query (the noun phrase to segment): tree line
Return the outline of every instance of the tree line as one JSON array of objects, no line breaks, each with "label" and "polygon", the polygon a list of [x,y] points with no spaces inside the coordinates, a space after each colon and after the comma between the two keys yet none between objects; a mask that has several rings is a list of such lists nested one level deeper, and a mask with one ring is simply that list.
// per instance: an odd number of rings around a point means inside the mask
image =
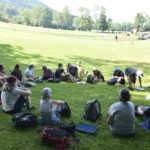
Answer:
[{"label": "tree line", "polygon": [[29,25],[33,26],[37,26],[49,28],[63,29],[68,30],[83,30],[81,31],[99,30],[103,32],[106,31],[112,32],[115,31],[124,31],[129,32],[133,31],[134,28],[138,31],[146,31],[150,30],[150,17],[147,15],[143,13],[138,13],[136,14],[134,22],[126,22],[120,23],[114,22],[110,17],[109,19],[106,15],[106,11],[105,7],[103,7],[95,6],[93,14],[93,16],[91,16],[91,12],[88,8],[80,7],[78,11],[79,11],[79,16],[75,16],[71,14],[71,11],[70,11],[68,6],[65,6],[62,12],[59,12],[47,7],[35,7],[31,9],[26,8],[21,10],[17,10],[12,7],[2,11],[1,12],[2,8],[0,8],[0,20],[9,19],[13,22],[15,23]]}]

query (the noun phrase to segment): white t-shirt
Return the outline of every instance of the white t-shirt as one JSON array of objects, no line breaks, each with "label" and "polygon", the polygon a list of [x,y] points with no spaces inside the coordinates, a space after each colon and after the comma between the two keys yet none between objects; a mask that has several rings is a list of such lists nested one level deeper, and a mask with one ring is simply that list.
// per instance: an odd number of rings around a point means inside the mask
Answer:
[{"label": "white t-shirt", "polygon": [[19,96],[18,92],[19,93],[23,90],[21,90],[16,87],[17,88],[15,88],[11,91],[2,91],[1,97],[2,103],[2,107],[4,111],[10,111],[14,109],[14,106],[16,102],[19,97]]},{"label": "white t-shirt", "polygon": [[25,71],[25,76],[28,77],[26,78],[33,77],[33,71],[35,70],[27,68]]},{"label": "white t-shirt", "polygon": [[134,121],[135,117],[134,110],[134,106],[132,102],[117,102],[113,104],[112,104],[110,108],[109,109],[108,114],[112,116],[113,117],[113,121],[111,125],[110,126],[110,130],[111,130],[113,134],[122,135],[130,135],[134,133],[135,133],[135,128]]}]

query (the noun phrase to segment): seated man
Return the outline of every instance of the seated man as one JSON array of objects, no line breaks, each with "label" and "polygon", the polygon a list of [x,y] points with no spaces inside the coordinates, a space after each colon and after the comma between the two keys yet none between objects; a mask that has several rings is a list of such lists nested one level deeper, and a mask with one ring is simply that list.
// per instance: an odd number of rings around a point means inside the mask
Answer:
[{"label": "seated man", "polygon": [[96,68],[93,68],[94,81],[95,80],[97,82],[104,82],[105,81],[104,78],[103,74],[100,72],[101,71]]},{"label": "seated man", "polygon": [[71,65],[69,62],[67,65],[67,72],[70,74],[75,78],[79,77],[78,76],[78,70],[77,66]]},{"label": "seated man", "polygon": [[55,73],[55,77],[56,79],[60,79],[65,72],[63,68],[63,66],[61,62],[60,64],[59,62],[58,67]]},{"label": "seated man", "polygon": [[28,67],[25,71],[25,73],[26,79],[30,81],[34,81],[34,79],[35,79],[33,75],[34,69],[34,65],[32,64],[28,64]]},{"label": "seated man", "polygon": [[142,71],[137,69],[133,67],[128,67],[125,69],[125,73],[128,78],[129,83],[129,87],[127,87],[131,90],[135,90],[133,89],[133,85],[134,87],[136,82],[136,78],[138,75],[140,86],[141,88],[142,86],[142,77],[144,77],[144,76]]}]

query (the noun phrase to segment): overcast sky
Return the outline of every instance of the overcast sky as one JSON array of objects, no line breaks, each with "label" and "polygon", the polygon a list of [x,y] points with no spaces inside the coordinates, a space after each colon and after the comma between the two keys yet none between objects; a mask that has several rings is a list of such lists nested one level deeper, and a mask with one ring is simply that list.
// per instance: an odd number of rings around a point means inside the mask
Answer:
[{"label": "overcast sky", "polygon": [[134,19],[136,15],[137,12],[143,13],[143,12],[149,15],[150,17],[150,0],[38,0],[46,4],[52,8],[57,10],[61,12],[64,7],[65,6],[69,6],[70,10],[71,10],[72,14],[77,15],[78,13],[78,9],[80,6],[88,8],[93,12],[94,7],[95,5],[104,6],[106,9],[106,16],[112,18],[115,23],[115,21],[119,22],[130,21],[130,22],[134,21]]}]

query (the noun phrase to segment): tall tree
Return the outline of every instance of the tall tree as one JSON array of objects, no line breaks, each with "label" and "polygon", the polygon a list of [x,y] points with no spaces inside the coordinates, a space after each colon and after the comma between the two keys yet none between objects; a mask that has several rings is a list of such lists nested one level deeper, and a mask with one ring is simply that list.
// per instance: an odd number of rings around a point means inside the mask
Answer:
[{"label": "tall tree", "polygon": [[90,17],[90,12],[88,8],[80,7],[79,9],[80,15],[78,21],[80,20],[80,23],[78,28],[81,30],[85,30],[83,31],[89,30],[89,32],[92,28],[93,21],[91,15]]},{"label": "tall tree", "polygon": [[105,7],[101,7],[100,16],[98,20],[98,29],[102,31],[102,32],[107,30],[108,28],[107,19],[106,15],[106,11]]},{"label": "tall tree", "polygon": [[143,30],[144,26],[145,22],[146,24],[146,19],[143,13],[137,13],[136,17],[135,18],[135,22],[134,20],[135,27],[137,30],[138,31]]},{"label": "tall tree", "polygon": [[73,18],[69,9],[68,6],[65,6],[62,13],[62,24],[64,28],[68,30],[70,28],[71,28],[73,20]]}]

